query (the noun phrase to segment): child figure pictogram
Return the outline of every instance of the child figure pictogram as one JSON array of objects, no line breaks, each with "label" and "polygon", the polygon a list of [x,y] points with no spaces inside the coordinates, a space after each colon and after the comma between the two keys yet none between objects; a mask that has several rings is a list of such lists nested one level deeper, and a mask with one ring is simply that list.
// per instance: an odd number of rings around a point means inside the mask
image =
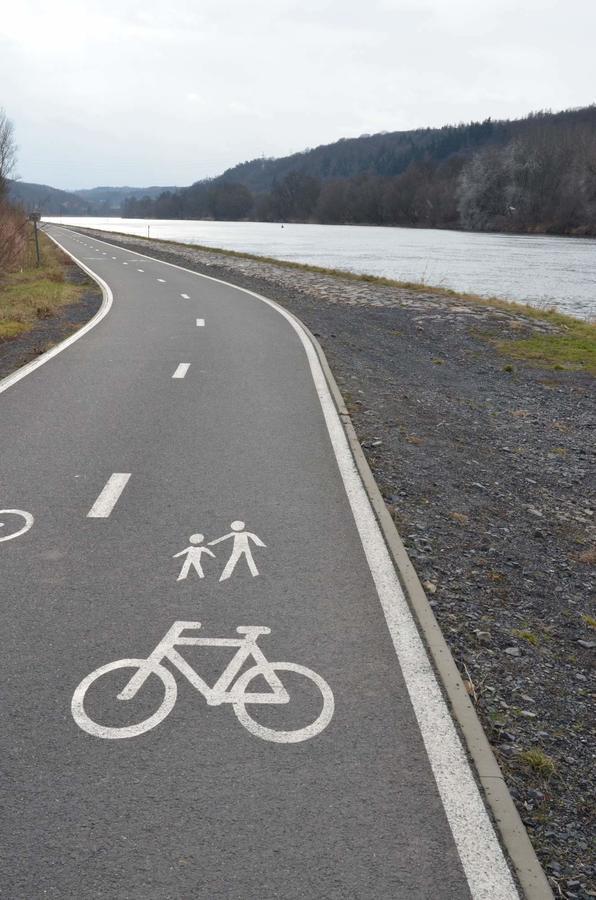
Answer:
[{"label": "child figure pictogram", "polygon": [[215,559],[215,554],[207,547],[199,546],[205,538],[203,534],[198,533],[189,536],[190,546],[183,550],[173,556],[175,558],[187,555],[177,580],[178,581],[186,579],[192,566],[193,567],[201,579],[205,577],[202,566],[201,557],[205,554]]}]

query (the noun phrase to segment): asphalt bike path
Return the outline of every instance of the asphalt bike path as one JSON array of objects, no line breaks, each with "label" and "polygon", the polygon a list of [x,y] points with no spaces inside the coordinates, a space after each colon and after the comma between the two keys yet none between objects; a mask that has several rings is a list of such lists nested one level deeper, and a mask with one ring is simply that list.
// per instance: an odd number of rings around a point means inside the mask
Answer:
[{"label": "asphalt bike path", "polygon": [[315,377],[316,357],[308,338],[288,315],[252,294],[57,226],[47,226],[48,233],[108,286],[114,302],[105,316],[79,339],[22,378],[0,383],[0,546],[3,724],[1,736],[2,841],[0,895],[12,898],[343,898],[514,898],[518,895],[407,610],[344,447],[328,391]]}]

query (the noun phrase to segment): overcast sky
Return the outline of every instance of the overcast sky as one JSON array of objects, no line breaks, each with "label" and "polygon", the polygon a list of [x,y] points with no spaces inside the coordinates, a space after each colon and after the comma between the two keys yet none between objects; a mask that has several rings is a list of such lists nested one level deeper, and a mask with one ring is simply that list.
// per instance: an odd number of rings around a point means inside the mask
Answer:
[{"label": "overcast sky", "polygon": [[280,156],[345,137],[495,117],[515,117],[537,109],[588,105],[596,100],[596,0],[408,0],[126,0],[14,0],[3,5],[0,21],[0,102],[15,125],[21,179],[69,189],[105,185],[185,184],[219,173],[237,162],[260,156]]}]

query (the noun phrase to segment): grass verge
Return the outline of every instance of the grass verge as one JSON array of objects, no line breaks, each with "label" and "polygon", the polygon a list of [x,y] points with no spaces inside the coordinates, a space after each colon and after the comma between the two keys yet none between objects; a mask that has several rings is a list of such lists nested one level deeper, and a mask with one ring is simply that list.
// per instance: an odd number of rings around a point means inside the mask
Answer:
[{"label": "grass verge", "polygon": [[60,308],[77,300],[88,287],[84,284],[74,284],[66,280],[67,269],[71,262],[49,239],[43,232],[39,233],[41,265],[36,267],[35,245],[32,226],[27,233],[27,242],[21,268],[0,276],[0,342],[14,338],[30,330],[41,320],[54,315]]},{"label": "grass verge", "polygon": [[571,318],[551,311],[547,316],[558,331],[548,334],[535,334],[530,337],[495,342],[499,351],[511,357],[560,370],[586,371],[596,376],[596,325]]},{"label": "grass verge", "polygon": [[546,322],[554,329],[550,334],[540,333],[527,338],[517,338],[492,342],[501,353],[510,357],[554,369],[584,371],[596,375],[596,325],[550,309],[542,309],[528,304],[468,293],[461,293],[451,289],[419,282],[400,281],[384,277],[329,268],[226,249],[117,232],[109,232],[125,238],[138,238],[150,244],[157,242],[185,249],[194,249],[227,257],[239,258],[290,269],[329,276],[423,294],[439,296],[459,302],[472,304],[532,320]]}]

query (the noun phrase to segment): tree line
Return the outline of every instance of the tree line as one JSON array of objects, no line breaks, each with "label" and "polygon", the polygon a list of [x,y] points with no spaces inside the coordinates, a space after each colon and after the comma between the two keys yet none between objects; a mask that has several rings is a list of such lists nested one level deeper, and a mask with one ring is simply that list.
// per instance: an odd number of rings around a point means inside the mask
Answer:
[{"label": "tree line", "polygon": [[156,198],[127,198],[123,205],[123,216],[139,218],[202,219],[385,225],[470,229],[474,230],[596,235],[596,106],[556,114],[541,112],[513,122],[486,122],[390,135],[365,136],[278,160],[257,160],[237,166],[215,179],[200,181],[187,188],[164,192]]},{"label": "tree line", "polygon": [[18,266],[24,253],[26,244],[26,226],[27,220],[22,210],[10,202],[8,198],[8,181],[16,162],[16,147],[13,124],[6,114],[4,109],[0,108],[0,281],[5,274]]}]

